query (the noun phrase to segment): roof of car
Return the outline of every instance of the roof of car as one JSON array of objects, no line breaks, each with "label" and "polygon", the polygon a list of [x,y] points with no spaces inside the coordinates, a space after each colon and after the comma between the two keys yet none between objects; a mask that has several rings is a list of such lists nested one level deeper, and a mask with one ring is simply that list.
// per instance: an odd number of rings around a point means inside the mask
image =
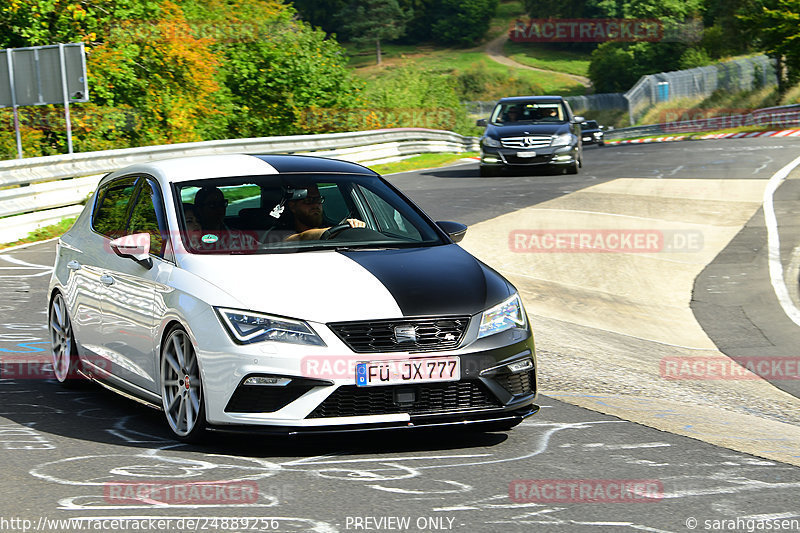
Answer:
[{"label": "roof of car", "polygon": [[513,97],[505,97],[500,99],[498,103],[518,102],[539,101],[544,101],[563,100],[563,97],[559,96],[517,96]]},{"label": "roof of car", "polygon": [[254,175],[262,175],[288,173],[328,173],[355,174],[367,176],[378,176],[371,170],[355,163],[319,157],[298,155],[261,155],[226,154],[220,155],[191,156],[159,160],[133,165],[114,172],[106,177],[114,177],[136,173],[153,175],[168,182],[178,182],[191,180]]},{"label": "roof of car", "polygon": [[298,155],[271,155],[258,155],[254,156],[273,166],[280,173],[311,173],[318,172],[375,175],[375,172],[361,165],[346,161],[325,158],[312,156]]}]

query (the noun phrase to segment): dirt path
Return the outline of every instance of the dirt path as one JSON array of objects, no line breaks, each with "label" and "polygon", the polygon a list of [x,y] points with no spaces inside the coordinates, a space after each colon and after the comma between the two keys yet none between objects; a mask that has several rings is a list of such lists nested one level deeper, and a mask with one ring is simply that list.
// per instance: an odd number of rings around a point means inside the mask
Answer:
[{"label": "dirt path", "polygon": [[504,33],[496,38],[487,43],[484,50],[489,57],[496,62],[511,67],[549,73],[556,73],[574,80],[580,83],[589,90],[592,86],[591,81],[587,77],[530,66],[517,62],[508,57],[503,54],[503,45],[508,39],[508,35]]}]

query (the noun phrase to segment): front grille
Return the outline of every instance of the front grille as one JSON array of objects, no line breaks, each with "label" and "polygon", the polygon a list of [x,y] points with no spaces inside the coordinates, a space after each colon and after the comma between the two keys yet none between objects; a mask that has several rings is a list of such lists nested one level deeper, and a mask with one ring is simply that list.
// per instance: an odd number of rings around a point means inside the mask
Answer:
[{"label": "front grille", "polygon": [[[453,412],[502,407],[498,399],[490,393],[482,382],[474,380],[409,386],[405,385],[380,386],[374,387],[341,386],[313,411],[307,418],[321,418],[408,413],[412,415]],[[407,401],[410,395],[413,390],[413,401]]]},{"label": "front grille", "polygon": [[510,393],[515,396],[531,394],[536,391],[534,389],[535,385],[534,371],[530,371],[513,374],[506,374],[495,378],[498,383]]},{"label": "front grille", "polygon": [[552,158],[550,154],[540,155],[535,156],[537,157],[519,157],[514,154],[507,154],[503,156],[506,163],[516,165],[528,165],[537,164],[548,163]]},{"label": "front grille", "polygon": [[506,148],[517,149],[531,149],[549,147],[551,143],[552,139],[550,136],[528,136],[526,137],[509,137],[501,139],[502,146]]},{"label": "front grille", "polygon": [[[403,351],[416,352],[435,351],[453,349],[460,344],[469,322],[469,317],[447,317],[443,318],[385,320],[365,322],[347,322],[327,324],[334,332],[351,350],[357,353],[373,353]],[[401,342],[397,340],[395,333],[397,327],[413,328],[417,340],[408,340]]]}]

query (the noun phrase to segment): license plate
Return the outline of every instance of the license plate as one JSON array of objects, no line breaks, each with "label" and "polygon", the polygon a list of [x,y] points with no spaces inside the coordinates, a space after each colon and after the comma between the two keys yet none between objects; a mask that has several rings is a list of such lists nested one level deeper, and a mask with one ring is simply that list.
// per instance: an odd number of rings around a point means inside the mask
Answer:
[{"label": "license plate", "polygon": [[527,151],[523,152],[517,152],[517,157],[524,158],[529,158],[536,157],[536,152],[532,151]]},{"label": "license plate", "polygon": [[356,364],[356,386],[376,386],[409,383],[455,381],[460,380],[460,359],[456,357],[447,357],[443,358],[427,358],[403,360],[378,361],[360,362]]},{"label": "license plate", "polygon": [[585,141],[590,141],[593,139],[590,137],[583,137],[582,140]]}]

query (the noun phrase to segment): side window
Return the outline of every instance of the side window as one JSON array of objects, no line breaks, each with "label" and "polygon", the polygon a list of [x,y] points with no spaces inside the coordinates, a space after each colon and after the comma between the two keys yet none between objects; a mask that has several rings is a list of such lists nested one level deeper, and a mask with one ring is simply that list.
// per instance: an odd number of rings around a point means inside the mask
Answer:
[{"label": "side window", "polygon": [[158,215],[161,211],[161,197],[158,188],[147,179],[143,183],[135,204],[131,213],[130,220],[126,234],[146,233],[150,233],[150,249],[151,253],[159,257],[163,256],[164,250],[164,233],[159,223],[159,217]]},{"label": "side window", "polygon": [[115,238],[124,234],[125,226],[127,221],[126,217],[129,205],[135,186],[136,178],[125,178],[105,184],[99,194],[92,222],[94,230],[111,238]]},{"label": "side window", "polygon": [[256,208],[261,208],[261,198],[262,192],[260,187],[255,184],[244,184],[235,186],[220,188],[225,198],[228,202],[226,210],[226,216],[239,216],[241,209]]},{"label": "side window", "polygon": [[406,237],[415,240],[421,241],[422,237],[420,233],[411,222],[406,219],[401,213],[375,193],[363,187],[359,188],[365,199],[378,226],[377,230],[386,234]]},{"label": "side window", "polygon": [[340,189],[336,184],[328,183],[318,183],[320,194],[324,199],[324,213],[327,220],[337,223],[347,217],[352,215],[344,197]]}]

